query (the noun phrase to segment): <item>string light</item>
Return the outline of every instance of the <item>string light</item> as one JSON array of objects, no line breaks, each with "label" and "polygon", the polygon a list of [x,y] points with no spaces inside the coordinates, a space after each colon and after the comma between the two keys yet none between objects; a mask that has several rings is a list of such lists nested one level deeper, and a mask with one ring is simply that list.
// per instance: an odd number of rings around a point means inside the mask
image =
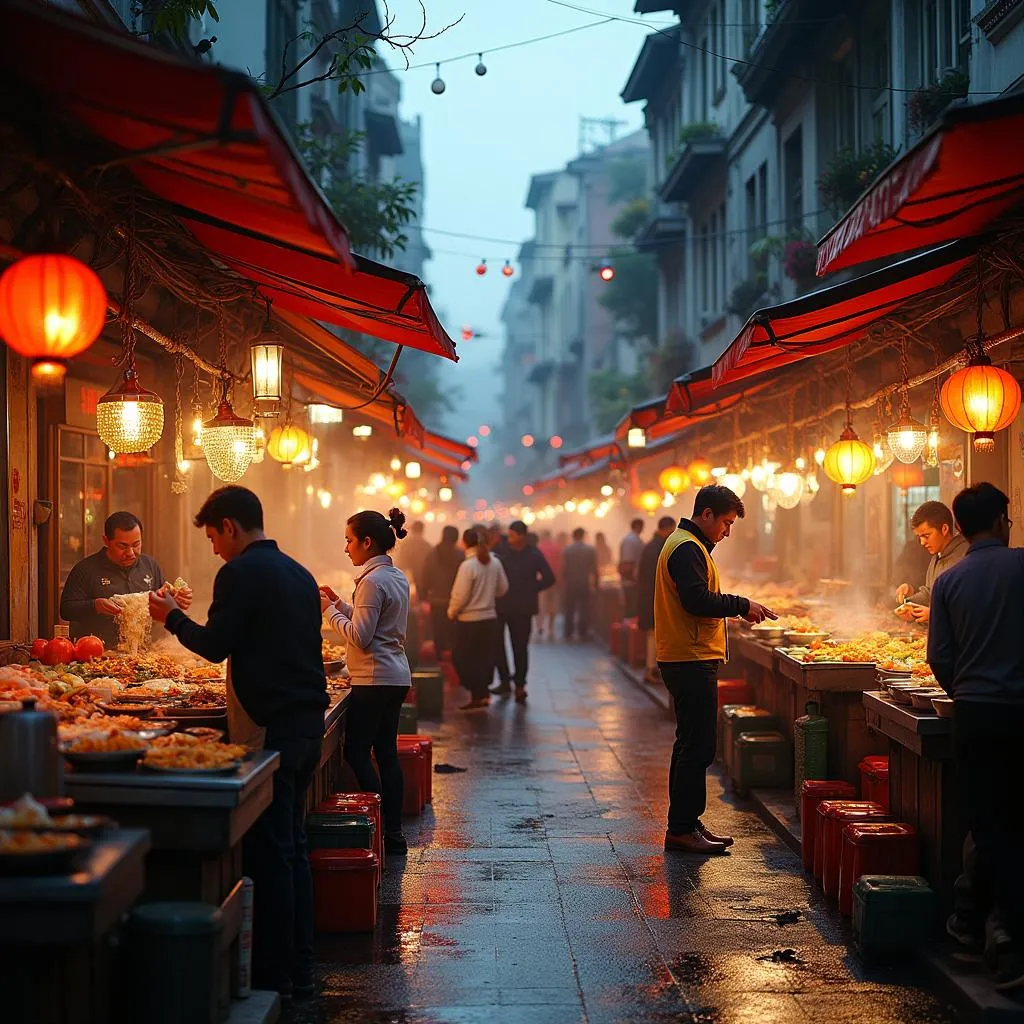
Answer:
[{"label": "string light", "polygon": [[486,275],[487,271],[487,263],[486,259],[481,259],[477,266],[476,265],[475,271],[478,276],[482,276]]},{"label": "string light", "polygon": [[511,264],[510,260],[506,259],[501,271],[502,275],[508,278],[514,276],[515,271]]},{"label": "string light", "polygon": [[444,93],[446,89],[446,85],[440,74],[440,63],[435,64],[435,78],[432,82],[430,87],[433,94],[440,95]]}]

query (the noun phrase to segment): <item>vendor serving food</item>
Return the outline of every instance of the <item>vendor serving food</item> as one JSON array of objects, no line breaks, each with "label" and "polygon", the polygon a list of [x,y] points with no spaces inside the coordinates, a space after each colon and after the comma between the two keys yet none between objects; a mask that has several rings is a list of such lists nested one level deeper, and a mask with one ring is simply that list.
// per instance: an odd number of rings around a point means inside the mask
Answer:
[{"label": "vendor serving food", "polygon": [[[73,641],[86,634],[100,637],[108,649],[117,646],[119,639],[117,618],[121,610],[114,597],[159,590],[166,586],[164,574],[155,559],[142,553],[142,523],[133,513],[118,510],[106,519],[103,531],[103,549],[79,561],[72,569],[65,583],[60,602],[60,616],[70,622],[70,635]],[[192,602],[192,590],[185,584],[179,588],[172,588],[174,601],[180,609],[187,612]]]},{"label": "vendor serving food", "polygon": [[915,591],[911,584],[903,583],[897,588],[896,596],[902,603],[896,610],[896,614],[905,620],[926,624],[929,620],[932,588],[936,579],[964,556],[968,546],[962,535],[956,532],[952,511],[940,501],[929,501],[921,505],[914,513],[911,519],[911,527],[921,544],[932,557],[928,567],[924,586]]}]

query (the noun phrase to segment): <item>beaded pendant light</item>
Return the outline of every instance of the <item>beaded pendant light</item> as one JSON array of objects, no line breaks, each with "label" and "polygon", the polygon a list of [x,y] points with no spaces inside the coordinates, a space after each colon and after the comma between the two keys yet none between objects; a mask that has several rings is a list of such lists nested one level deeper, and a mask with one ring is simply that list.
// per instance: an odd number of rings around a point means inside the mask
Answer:
[{"label": "beaded pendant light", "polygon": [[201,443],[208,464],[213,475],[225,483],[236,483],[245,473],[253,461],[255,453],[255,433],[252,421],[236,414],[230,403],[231,378],[225,373],[221,383],[221,396],[217,414],[203,424]]}]

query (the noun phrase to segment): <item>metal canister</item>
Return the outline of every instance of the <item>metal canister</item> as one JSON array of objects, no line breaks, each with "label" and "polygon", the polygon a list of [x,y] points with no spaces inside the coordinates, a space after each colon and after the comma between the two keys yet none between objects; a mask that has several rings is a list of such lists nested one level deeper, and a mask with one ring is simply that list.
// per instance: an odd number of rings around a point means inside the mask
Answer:
[{"label": "metal canister", "polygon": [[805,779],[822,780],[827,778],[828,719],[819,714],[819,704],[815,701],[809,701],[805,706],[805,714],[794,721],[794,782],[797,806],[799,814],[801,784]]},{"label": "metal canister", "polygon": [[58,747],[57,716],[51,712],[36,709],[36,699],[22,700],[22,709],[0,714],[0,802],[14,801],[26,793],[38,798],[64,795],[63,762]]}]

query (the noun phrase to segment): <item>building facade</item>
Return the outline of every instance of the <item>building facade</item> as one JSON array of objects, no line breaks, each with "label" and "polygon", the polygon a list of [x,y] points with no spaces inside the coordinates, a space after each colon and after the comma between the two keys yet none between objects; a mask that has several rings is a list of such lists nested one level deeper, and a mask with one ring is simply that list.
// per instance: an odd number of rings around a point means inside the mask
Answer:
[{"label": "building facade", "polygon": [[645,126],[650,139],[650,214],[635,243],[656,255],[659,277],[659,342],[681,334],[698,344],[703,365],[715,360],[753,309],[789,299],[821,284],[814,276],[814,245],[894,155],[914,144],[950,102],[974,102],[1024,88],[1024,3],[1005,0],[704,0],[676,3],[636,0],[637,13],[674,13],[679,23],[647,37],[622,92],[625,103],[644,102]]}]

